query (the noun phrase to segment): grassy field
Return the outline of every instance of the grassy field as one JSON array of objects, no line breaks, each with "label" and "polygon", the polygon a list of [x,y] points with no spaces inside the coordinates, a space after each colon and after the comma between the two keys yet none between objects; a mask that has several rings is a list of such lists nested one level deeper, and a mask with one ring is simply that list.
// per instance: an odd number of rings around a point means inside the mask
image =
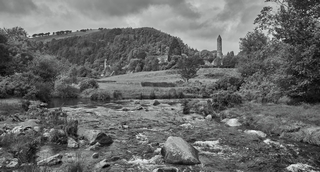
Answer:
[{"label": "grassy field", "polygon": [[[169,90],[173,88],[178,92],[187,88],[185,87],[179,87],[179,85],[176,87],[142,87],[140,82],[162,82],[173,83],[182,82],[182,80],[175,70],[168,70],[164,71],[141,72],[129,74],[120,75],[103,78],[98,80],[100,89],[108,90],[112,92],[115,90],[122,92],[124,98],[139,98],[141,94],[146,96],[150,95],[153,91],[156,95],[156,97],[160,97],[164,94],[168,94]],[[210,68],[203,68],[198,71],[198,75],[196,78],[190,79],[190,83],[198,81],[205,84],[209,84],[217,81],[221,77],[226,75],[235,76],[239,75],[235,69]],[[208,77],[207,74],[209,74],[217,77]]]},{"label": "grassy field", "polygon": [[55,40],[62,39],[75,36],[82,36],[93,33],[100,31],[97,29],[92,29],[94,30],[90,30],[86,32],[73,32],[68,34],[58,35],[53,35],[40,37],[30,38],[32,40],[36,41],[40,41],[47,42],[52,40],[53,39],[57,39]]}]

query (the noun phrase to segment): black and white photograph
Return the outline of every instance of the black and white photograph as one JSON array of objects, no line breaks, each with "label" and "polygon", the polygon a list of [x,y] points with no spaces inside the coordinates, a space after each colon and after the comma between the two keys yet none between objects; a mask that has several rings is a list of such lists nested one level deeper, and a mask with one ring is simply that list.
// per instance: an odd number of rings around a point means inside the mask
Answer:
[{"label": "black and white photograph", "polygon": [[0,172],[320,172],[320,0],[0,0]]}]

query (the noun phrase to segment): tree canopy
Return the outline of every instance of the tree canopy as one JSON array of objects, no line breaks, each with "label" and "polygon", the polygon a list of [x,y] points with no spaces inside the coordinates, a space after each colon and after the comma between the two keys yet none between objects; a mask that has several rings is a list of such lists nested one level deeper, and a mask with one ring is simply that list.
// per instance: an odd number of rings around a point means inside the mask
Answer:
[{"label": "tree canopy", "polygon": [[276,8],[269,7],[264,7],[261,12],[255,20],[255,24],[258,25],[257,29],[269,31],[268,32],[276,39],[288,45],[287,52],[288,55],[283,56],[286,63],[282,66],[283,68],[284,76],[281,83],[287,83],[285,84],[280,84],[284,92],[291,97],[301,99],[307,101],[320,101],[320,21],[320,2],[316,0],[300,1],[302,0],[266,0],[266,2],[270,2],[275,4]]}]

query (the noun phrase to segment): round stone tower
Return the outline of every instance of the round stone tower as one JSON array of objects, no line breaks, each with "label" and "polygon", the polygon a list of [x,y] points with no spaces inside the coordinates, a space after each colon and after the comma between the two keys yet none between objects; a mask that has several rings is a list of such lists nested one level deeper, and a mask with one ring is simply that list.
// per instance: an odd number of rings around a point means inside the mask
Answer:
[{"label": "round stone tower", "polygon": [[221,59],[223,58],[222,49],[222,39],[220,35],[219,35],[217,39],[217,57]]}]

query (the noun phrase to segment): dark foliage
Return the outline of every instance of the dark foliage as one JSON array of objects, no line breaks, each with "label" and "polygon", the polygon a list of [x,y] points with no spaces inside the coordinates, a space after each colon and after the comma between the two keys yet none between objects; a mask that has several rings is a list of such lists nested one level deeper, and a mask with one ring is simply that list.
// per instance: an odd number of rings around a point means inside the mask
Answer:
[{"label": "dark foliage", "polygon": [[189,79],[193,78],[197,76],[197,73],[200,68],[200,65],[204,63],[202,59],[196,56],[192,57],[185,58],[183,57],[179,59],[177,66],[178,66],[178,72],[180,76],[184,81],[188,82],[189,80]]},{"label": "dark foliage", "polygon": [[[105,29],[95,33],[89,34],[84,37],[73,37],[50,41],[38,48],[43,52],[59,56],[68,60],[73,64],[82,65],[87,64],[87,67],[98,72],[103,70],[103,63],[104,59],[107,59],[107,64],[111,66],[111,71],[115,71],[116,74],[120,74],[126,72],[121,69],[130,63],[130,59],[138,59],[145,61],[150,56],[164,56],[168,53],[171,42],[175,39],[179,42],[175,45],[180,47],[175,54],[187,53],[196,51],[188,48],[180,39],[174,38],[172,36],[152,28],[139,28],[135,29],[129,28],[117,28],[115,29]],[[154,68],[157,64],[155,58],[142,63],[149,65],[145,68],[141,64],[138,68],[136,64],[132,70],[133,71],[142,71],[157,70],[158,67]],[[79,76],[88,76],[86,72],[79,71]]]},{"label": "dark foliage", "polygon": [[212,108],[218,111],[224,110],[228,108],[231,108],[242,103],[242,98],[238,94],[231,92],[226,91],[222,91],[215,94],[213,94],[212,101]]},{"label": "dark foliage", "polygon": [[181,48],[177,38],[173,38],[169,48],[168,56],[168,60],[170,63],[171,59],[171,56],[174,55],[181,55]]},{"label": "dark foliage", "polygon": [[287,53],[289,55],[283,56],[286,63],[282,66],[283,68],[284,77],[279,81],[281,87],[286,94],[292,98],[295,98],[310,102],[316,102],[320,101],[320,74],[319,70],[320,62],[320,5],[318,1],[314,0],[309,1],[289,0],[283,1],[283,2],[271,0],[267,0],[267,2],[274,2],[278,7],[276,11],[271,7],[264,7],[258,16],[255,21],[259,29],[266,30],[276,38],[289,46]]},{"label": "dark foliage", "polygon": [[243,78],[234,77],[228,76],[224,76],[226,77],[223,77],[216,82],[214,88],[215,86],[215,89],[227,90],[232,91],[237,91],[239,90],[241,85],[242,85],[244,81],[243,82]]},{"label": "dark foliage", "polygon": [[80,85],[80,91],[82,91],[89,88],[93,88],[95,89],[99,88],[99,86],[96,80],[94,79],[86,79],[82,81],[81,81],[79,85]]},{"label": "dark foliage", "polygon": [[141,82],[141,86],[144,87],[175,87],[175,84],[174,83],[166,82]]}]

